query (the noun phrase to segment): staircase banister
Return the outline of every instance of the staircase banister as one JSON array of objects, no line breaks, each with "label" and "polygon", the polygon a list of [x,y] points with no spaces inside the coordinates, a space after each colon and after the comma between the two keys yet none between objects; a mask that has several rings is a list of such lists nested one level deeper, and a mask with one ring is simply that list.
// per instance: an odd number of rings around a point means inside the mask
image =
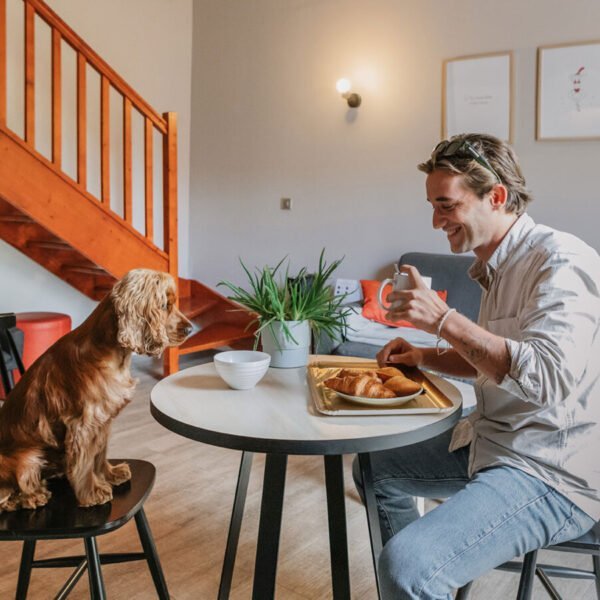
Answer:
[{"label": "staircase banister", "polygon": [[[141,233],[119,215],[111,210],[107,210],[106,206],[102,205],[93,195],[86,190],[82,189],[72,178],[59,169],[43,155],[29,146],[17,135],[7,128],[0,126],[0,141],[3,134],[6,138],[19,146],[36,160],[43,164],[51,170],[67,184],[79,193],[83,199],[91,205],[102,210],[105,215],[110,219],[118,223],[120,227],[127,229],[131,235],[135,237],[162,259],[168,260],[168,253],[149,240]],[[23,209],[23,212],[28,213],[27,209]],[[9,197],[5,199],[9,202]]]},{"label": "staircase banister", "polygon": [[167,134],[167,125],[165,119],[157,112],[115,71],[47,5],[41,0],[23,0],[34,8],[37,15],[41,18],[51,27],[59,31],[62,37],[69,45],[82,54],[94,69],[109,80],[112,86],[124,96],[130,99],[133,105],[145,116],[151,119],[156,128],[163,134]]}]

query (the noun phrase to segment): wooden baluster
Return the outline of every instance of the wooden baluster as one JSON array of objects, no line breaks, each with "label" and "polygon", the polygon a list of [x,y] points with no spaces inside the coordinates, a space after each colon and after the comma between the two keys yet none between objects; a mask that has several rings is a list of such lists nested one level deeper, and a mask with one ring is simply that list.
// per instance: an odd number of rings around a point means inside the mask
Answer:
[{"label": "wooden baluster", "polygon": [[34,20],[35,12],[33,7],[27,2],[25,2],[25,100],[25,140],[30,146],[35,147],[35,54],[34,31]]},{"label": "wooden baluster", "polygon": [[110,86],[109,81],[106,76],[102,75],[101,78],[101,200],[105,207],[110,209],[110,111],[109,94]]},{"label": "wooden baluster", "polygon": [[87,188],[87,113],[86,90],[86,57],[79,51],[77,57],[77,172],[78,182],[83,188]]},{"label": "wooden baluster", "polygon": [[124,97],[123,114],[123,182],[124,188],[123,192],[124,212],[124,218],[128,224],[132,225],[132,147],[131,124],[131,101],[126,97]]},{"label": "wooden baluster", "polygon": [[[178,250],[177,241],[178,237],[177,230],[178,225],[177,219],[177,116],[173,111],[162,114],[167,124],[167,133],[163,137],[163,190],[164,230],[164,249],[168,256],[169,264],[169,272],[178,284]],[[164,369],[166,375],[178,371],[178,355],[177,348],[167,348],[164,354]]]},{"label": "wooden baluster", "polygon": [[52,160],[55,166],[60,169],[62,162],[62,105],[61,60],[61,33],[53,27],[52,32]]},{"label": "wooden baluster", "polygon": [[149,241],[153,241],[153,127],[152,122],[147,116],[145,119],[145,229],[146,237]]},{"label": "wooden baluster", "polygon": [[6,110],[7,80],[7,62],[6,31],[7,13],[6,0],[0,0],[0,127],[6,126]]}]

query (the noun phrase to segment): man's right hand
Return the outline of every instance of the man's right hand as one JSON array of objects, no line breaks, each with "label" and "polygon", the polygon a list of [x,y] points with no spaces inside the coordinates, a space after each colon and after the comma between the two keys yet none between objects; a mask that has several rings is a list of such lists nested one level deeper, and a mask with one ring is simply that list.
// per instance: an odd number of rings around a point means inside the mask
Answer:
[{"label": "man's right hand", "polygon": [[386,344],[376,356],[379,366],[382,367],[392,364],[401,364],[409,366],[419,366],[423,365],[424,357],[422,350],[414,346],[402,338],[396,338]]}]

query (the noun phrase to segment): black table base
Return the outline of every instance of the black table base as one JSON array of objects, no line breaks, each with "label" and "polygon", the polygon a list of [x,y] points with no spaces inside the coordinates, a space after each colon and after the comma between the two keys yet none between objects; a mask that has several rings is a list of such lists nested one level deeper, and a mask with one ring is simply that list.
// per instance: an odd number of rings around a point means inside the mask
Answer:
[{"label": "black table base", "polygon": [[[287,454],[267,454],[266,458],[253,587],[253,600],[266,600],[274,598],[287,462]],[[343,455],[324,455],[327,500],[333,600],[350,600],[351,596],[347,542],[343,466]],[[251,452],[242,453],[218,595],[218,600],[227,600],[229,596],[253,456]],[[366,509],[378,594],[379,590],[377,571],[377,563],[382,547],[382,541],[373,488],[369,453],[359,454],[359,459],[366,502]]]}]

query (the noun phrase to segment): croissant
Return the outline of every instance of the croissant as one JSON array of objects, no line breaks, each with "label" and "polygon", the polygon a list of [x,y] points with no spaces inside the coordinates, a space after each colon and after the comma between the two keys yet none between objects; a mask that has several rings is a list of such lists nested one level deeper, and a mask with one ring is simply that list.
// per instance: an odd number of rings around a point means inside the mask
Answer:
[{"label": "croissant", "polygon": [[386,388],[381,382],[366,375],[362,375],[357,377],[341,377],[331,378],[325,381],[324,385],[329,388],[349,395],[372,398],[392,398],[397,395],[391,390]]},{"label": "croissant", "polygon": [[358,377],[366,375],[374,379],[379,379],[376,371],[369,369],[362,369],[344,368],[339,371],[336,377],[340,378],[349,377]]},{"label": "croissant", "polygon": [[377,370],[376,375],[385,383],[389,379],[396,376],[404,376],[403,372],[399,369],[394,367],[385,367]]},{"label": "croissant", "polygon": [[405,396],[419,392],[421,389],[421,385],[402,375],[403,376],[396,376],[389,379],[382,385],[389,389],[397,396]]}]

